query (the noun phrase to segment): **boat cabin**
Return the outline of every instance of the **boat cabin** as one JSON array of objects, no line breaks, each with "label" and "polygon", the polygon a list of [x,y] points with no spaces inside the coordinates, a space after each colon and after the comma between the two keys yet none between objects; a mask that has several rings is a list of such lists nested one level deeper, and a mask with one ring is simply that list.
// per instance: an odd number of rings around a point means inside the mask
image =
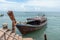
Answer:
[{"label": "boat cabin", "polygon": [[34,25],[40,25],[40,24],[45,22],[47,20],[43,17],[39,18],[41,17],[36,17],[38,18],[28,18],[27,20],[27,24]]},{"label": "boat cabin", "polygon": [[40,23],[40,20],[35,20],[31,21],[28,21],[27,24],[34,25],[40,25],[41,21]]}]

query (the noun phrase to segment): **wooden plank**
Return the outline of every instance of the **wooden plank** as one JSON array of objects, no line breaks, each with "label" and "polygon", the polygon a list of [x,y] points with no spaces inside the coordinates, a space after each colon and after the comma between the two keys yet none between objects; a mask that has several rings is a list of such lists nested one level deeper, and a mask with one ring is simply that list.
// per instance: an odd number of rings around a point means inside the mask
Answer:
[{"label": "wooden plank", "polygon": [[3,34],[4,33],[0,31],[0,38]]},{"label": "wooden plank", "polygon": [[31,38],[23,38],[23,40],[34,40]]},{"label": "wooden plank", "polygon": [[11,33],[11,31],[7,31],[6,34],[6,39],[8,40],[9,37]]},{"label": "wooden plank", "polygon": [[0,31],[5,32],[9,29],[0,29]]},{"label": "wooden plank", "polygon": [[6,30],[8,29],[0,29],[0,38],[4,33],[4,32],[8,31]]},{"label": "wooden plank", "polygon": [[17,34],[16,33],[15,38],[18,40],[22,40],[22,36],[20,36]]},{"label": "wooden plank", "polygon": [[8,39],[8,40],[12,40],[16,38],[13,37],[15,37],[15,33],[11,33],[11,34]]},{"label": "wooden plank", "polygon": [[[6,30],[8,29],[0,29],[1,30],[0,33],[0,37],[3,35],[2,39],[5,40],[5,39],[3,39],[6,38],[6,39],[7,40],[34,40],[31,38],[22,38],[22,36],[17,35],[19,34],[11,33],[13,32]],[[5,38],[4,36],[4,31],[6,33],[5,35]],[[1,32],[2,30],[3,32]]]}]

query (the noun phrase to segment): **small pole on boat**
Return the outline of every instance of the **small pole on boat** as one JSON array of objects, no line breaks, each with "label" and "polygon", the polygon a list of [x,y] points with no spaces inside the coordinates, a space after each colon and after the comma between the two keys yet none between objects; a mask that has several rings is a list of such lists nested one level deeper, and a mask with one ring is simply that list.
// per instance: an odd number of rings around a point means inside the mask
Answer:
[{"label": "small pole on boat", "polygon": [[13,11],[8,11],[8,15],[10,18],[12,22],[12,32],[15,33],[15,32],[16,26],[15,28],[16,21],[13,14]]},{"label": "small pole on boat", "polygon": [[45,33],[44,36],[44,40],[47,40],[47,37]]}]

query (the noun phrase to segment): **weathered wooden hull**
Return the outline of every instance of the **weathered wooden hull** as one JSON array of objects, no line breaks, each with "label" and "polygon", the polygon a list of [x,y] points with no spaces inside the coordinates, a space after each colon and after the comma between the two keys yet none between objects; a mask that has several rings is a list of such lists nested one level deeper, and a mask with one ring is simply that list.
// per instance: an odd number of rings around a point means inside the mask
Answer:
[{"label": "weathered wooden hull", "polygon": [[18,29],[22,34],[26,34],[33,31],[40,29],[42,29],[42,26],[43,28],[45,24],[46,26],[47,22],[45,22],[39,25],[26,25],[18,24],[16,25]]}]

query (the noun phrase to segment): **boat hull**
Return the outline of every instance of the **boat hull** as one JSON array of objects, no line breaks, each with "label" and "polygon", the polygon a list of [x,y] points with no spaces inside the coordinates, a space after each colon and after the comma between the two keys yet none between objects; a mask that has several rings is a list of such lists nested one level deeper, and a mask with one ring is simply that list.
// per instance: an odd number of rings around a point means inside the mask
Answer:
[{"label": "boat hull", "polygon": [[18,24],[16,25],[18,29],[22,34],[26,34],[33,31],[38,30],[43,28],[41,27],[45,27],[43,26],[47,24],[47,22],[45,22],[39,25],[26,25]]}]

